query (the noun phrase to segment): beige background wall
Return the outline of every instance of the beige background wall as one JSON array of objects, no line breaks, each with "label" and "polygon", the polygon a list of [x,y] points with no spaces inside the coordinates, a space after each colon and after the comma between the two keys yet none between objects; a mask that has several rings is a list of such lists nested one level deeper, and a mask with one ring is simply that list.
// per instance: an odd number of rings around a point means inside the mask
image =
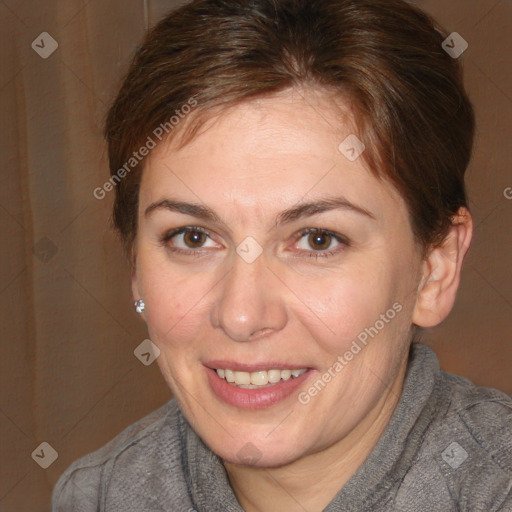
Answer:
[{"label": "beige background wall", "polygon": [[[1,42],[0,47],[1,162],[0,209],[0,314],[2,327],[0,369],[0,512],[49,512],[51,489],[64,469],[76,458],[101,446],[121,430],[171,398],[156,365],[145,367],[134,357],[133,350],[146,336],[145,328],[132,310],[128,270],[108,224],[112,195],[99,202],[91,193],[107,179],[105,147],[100,133],[103,116],[136,45],[147,27],[175,3],[161,0],[1,0],[0,5]],[[444,369],[467,376],[479,384],[494,386],[512,394],[512,242],[511,237],[512,201],[504,198],[504,190],[512,185],[510,142],[512,131],[512,34],[512,2],[505,0],[417,0],[418,4],[434,14],[451,31],[458,31],[470,44],[464,58],[468,89],[476,107],[479,125],[476,149],[468,180],[471,203],[477,226],[475,242],[464,270],[463,283],[454,312],[442,326],[433,330],[424,341],[436,348]],[[45,440],[58,451],[58,459],[45,471],[35,463],[30,454]],[[30,45],[43,30],[49,33],[60,45],[51,56],[43,60]]]}]

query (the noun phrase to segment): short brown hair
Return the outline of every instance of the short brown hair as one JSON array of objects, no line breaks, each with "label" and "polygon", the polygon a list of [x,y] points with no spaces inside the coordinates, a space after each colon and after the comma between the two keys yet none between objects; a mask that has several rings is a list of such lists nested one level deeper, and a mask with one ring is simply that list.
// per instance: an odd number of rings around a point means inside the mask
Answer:
[{"label": "short brown hair", "polygon": [[[160,125],[169,124],[169,118],[193,97],[197,106],[183,135],[183,144],[192,139],[206,119],[219,110],[296,86],[306,86],[338,92],[341,99],[350,99],[360,137],[367,147],[363,157],[375,176],[388,178],[406,201],[415,238],[424,248],[440,243],[458,209],[467,205],[464,175],[470,159],[474,134],[474,112],[463,85],[460,61],[449,56],[441,46],[446,34],[429,15],[402,0],[194,0],[164,17],[147,35],[135,55],[118,95],[108,113],[105,127],[111,175],[115,175]],[[137,231],[138,194],[144,159],[117,184],[113,220],[129,255],[133,256],[133,244]]]}]

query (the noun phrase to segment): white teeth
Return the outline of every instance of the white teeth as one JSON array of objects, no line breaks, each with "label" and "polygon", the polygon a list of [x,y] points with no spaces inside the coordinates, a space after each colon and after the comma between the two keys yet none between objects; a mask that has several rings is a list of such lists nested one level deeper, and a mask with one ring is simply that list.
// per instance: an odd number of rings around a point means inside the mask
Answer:
[{"label": "white teeth", "polygon": [[229,369],[217,369],[216,371],[219,377],[234,385],[246,388],[255,388],[274,384],[282,380],[286,381],[293,377],[294,378],[298,377],[304,373],[306,369],[283,370],[273,369],[266,371],[247,372],[237,371],[233,371]]},{"label": "white teeth", "polygon": [[251,376],[250,374],[246,372],[234,371],[235,384],[240,385],[247,385],[251,383]]},{"label": "white teeth", "polygon": [[280,381],[281,379],[281,371],[276,369],[272,369],[267,372],[268,374],[268,382],[272,383],[276,383]]},{"label": "white teeth", "polygon": [[265,371],[260,371],[256,372],[252,372],[250,375],[250,383],[254,385],[265,385],[268,383],[268,379],[267,372]]},{"label": "white teeth", "polygon": [[281,373],[281,378],[286,381],[287,380],[291,378],[291,370],[282,370]]}]

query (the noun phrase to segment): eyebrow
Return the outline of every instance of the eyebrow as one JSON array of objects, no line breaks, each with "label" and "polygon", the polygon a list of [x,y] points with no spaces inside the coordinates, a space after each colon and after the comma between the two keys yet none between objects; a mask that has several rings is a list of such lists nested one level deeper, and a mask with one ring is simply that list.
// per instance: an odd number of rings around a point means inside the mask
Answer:
[{"label": "eyebrow", "polygon": [[[329,197],[312,202],[302,203],[281,212],[277,216],[275,220],[275,224],[286,224],[304,218],[325,212],[339,209],[351,211],[369,218],[375,220],[377,219],[371,212],[366,209],[351,202],[344,197]],[[156,202],[147,207],[144,214],[147,217],[156,210],[164,210],[176,212],[198,218],[203,220],[225,225],[218,215],[210,208],[199,204],[179,201],[168,199],[164,199]]]}]

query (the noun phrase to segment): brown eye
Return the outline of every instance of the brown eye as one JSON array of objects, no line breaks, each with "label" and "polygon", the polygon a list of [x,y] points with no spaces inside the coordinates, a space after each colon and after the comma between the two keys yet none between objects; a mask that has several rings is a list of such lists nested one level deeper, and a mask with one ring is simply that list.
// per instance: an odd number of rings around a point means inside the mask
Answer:
[{"label": "brown eye", "polygon": [[297,245],[297,247],[301,250],[298,252],[307,254],[310,257],[330,257],[335,255],[351,245],[348,238],[343,235],[323,229],[315,228],[309,228],[300,232],[301,237]]},{"label": "brown eye", "polygon": [[207,235],[201,232],[195,231],[187,231],[184,235],[183,240],[186,245],[190,248],[194,249],[199,248],[204,244],[207,237]]},{"label": "brown eye", "polygon": [[308,237],[308,242],[313,249],[318,250],[324,250],[328,249],[331,244],[332,240],[332,236],[326,233],[319,232],[317,233],[310,233]]},{"label": "brown eye", "polygon": [[[215,244],[209,235],[209,233],[201,228],[191,226],[176,229],[162,236],[161,241],[162,245],[166,246],[170,250],[176,252],[186,252],[193,253],[199,249],[207,249],[215,246]],[[208,245],[208,241],[210,241],[210,245]]]}]

